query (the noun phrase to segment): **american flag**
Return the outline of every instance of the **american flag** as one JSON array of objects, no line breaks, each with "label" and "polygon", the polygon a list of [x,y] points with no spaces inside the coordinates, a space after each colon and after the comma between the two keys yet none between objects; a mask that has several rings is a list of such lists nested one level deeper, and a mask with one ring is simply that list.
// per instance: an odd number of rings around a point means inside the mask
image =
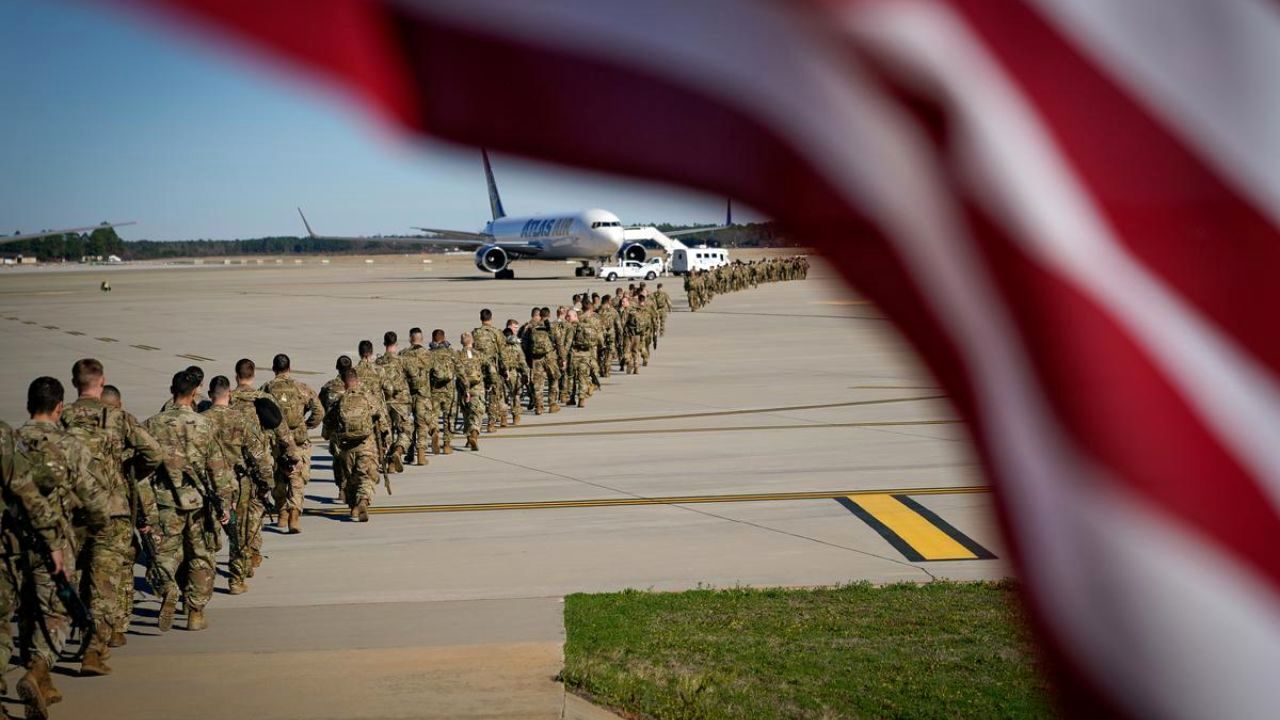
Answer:
[{"label": "american flag", "polygon": [[1280,305],[1280,11],[1274,0],[195,0],[131,0],[233,37],[330,78],[409,131],[590,168],[670,181],[742,198],[815,244],[857,288],[878,303],[914,343],[970,425],[997,491],[1000,512],[1038,626],[1071,710],[1145,717],[1275,717],[1280,653],[1280,519],[1280,336],[1270,325]]}]

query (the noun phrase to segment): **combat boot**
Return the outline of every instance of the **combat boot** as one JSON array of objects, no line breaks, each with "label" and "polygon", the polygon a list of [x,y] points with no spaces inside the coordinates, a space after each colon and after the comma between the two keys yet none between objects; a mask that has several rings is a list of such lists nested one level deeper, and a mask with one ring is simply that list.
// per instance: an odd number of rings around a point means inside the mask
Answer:
[{"label": "combat boot", "polygon": [[288,531],[289,510],[283,508],[277,508],[277,529],[283,531]]},{"label": "combat boot", "polygon": [[298,534],[301,532],[300,525],[300,521],[301,511],[298,509],[293,509],[289,511],[288,528],[288,534]]},{"label": "combat boot", "polygon": [[513,414],[512,421],[512,426],[518,426],[520,423],[521,414],[517,412]]},{"label": "combat boot", "polygon": [[439,455],[441,451],[440,446],[440,438],[439,433],[433,433],[431,437],[431,446],[433,455]]},{"label": "combat boot", "polygon": [[577,399],[576,405],[579,409],[585,407],[585,395],[580,394]]},{"label": "combat boot", "polygon": [[549,412],[552,413],[558,413],[560,410],[560,405],[556,402],[553,401],[550,405]]},{"label": "combat boot", "polygon": [[115,648],[127,645],[127,636],[122,632],[117,631],[112,633],[112,635],[108,642],[108,647]]},{"label": "combat boot", "polygon": [[403,473],[405,469],[402,459],[402,454],[398,449],[392,454],[388,464],[388,471],[392,473]]},{"label": "combat boot", "polygon": [[228,593],[231,595],[238,595],[247,592],[248,588],[244,580],[237,579],[233,579],[229,581]]},{"label": "combat boot", "polygon": [[186,630],[191,631],[201,631],[207,629],[207,623],[204,614],[203,609],[189,609]]},{"label": "combat boot", "polygon": [[478,451],[478,440],[479,432],[476,430],[472,430],[468,435],[466,444],[469,449],[473,451]]},{"label": "combat boot", "polygon": [[28,719],[44,720],[48,719],[48,700],[43,688],[46,684],[51,685],[49,677],[49,667],[44,659],[37,656],[28,663],[28,670],[17,683],[18,694],[26,706],[26,715]]},{"label": "combat boot", "polygon": [[252,560],[252,568],[256,568],[261,566],[263,561],[263,557],[260,553],[254,552]]},{"label": "combat boot", "polygon": [[442,451],[443,455],[448,455],[452,454],[453,450],[451,443],[451,441],[446,439]]},{"label": "combat boot", "polygon": [[111,674],[112,669],[106,665],[98,649],[89,649],[85,652],[79,672],[80,676],[102,676]]},{"label": "combat boot", "polygon": [[421,466],[427,465],[427,460],[425,454],[425,447],[419,445],[416,450],[416,465]]},{"label": "combat boot", "polygon": [[177,589],[171,589],[163,598],[161,607],[158,615],[157,626],[161,632],[166,632],[170,630],[172,626],[179,595]]},{"label": "combat boot", "polygon": [[44,675],[40,681],[40,687],[48,705],[53,705],[63,701],[63,695],[52,683],[52,671]]},{"label": "combat boot", "polygon": [[362,500],[355,509],[355,513],[359,522],[368,522],[369,519],[367,506],[367,502]]}]

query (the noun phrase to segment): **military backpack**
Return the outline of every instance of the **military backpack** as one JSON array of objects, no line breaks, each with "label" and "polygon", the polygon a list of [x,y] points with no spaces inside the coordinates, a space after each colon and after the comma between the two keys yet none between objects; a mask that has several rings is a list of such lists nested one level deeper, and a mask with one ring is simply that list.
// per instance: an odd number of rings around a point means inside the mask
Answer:
[{"label": "military backpack", "polygon": [[355,393],[346,393],[337,402],[337,418],[335,423],[336,439],[343,441],[353,441],[362,440],[370,436],[373,432],[373,425],[372,414],[365,398]]},{"label": "military backpack", "polygon": [[286,379],[277,379],[266,384],[265,391],[275,398],[288,428],[293,429],[303,425],[305,419],[306,403],[304,395],[295,383]]}]

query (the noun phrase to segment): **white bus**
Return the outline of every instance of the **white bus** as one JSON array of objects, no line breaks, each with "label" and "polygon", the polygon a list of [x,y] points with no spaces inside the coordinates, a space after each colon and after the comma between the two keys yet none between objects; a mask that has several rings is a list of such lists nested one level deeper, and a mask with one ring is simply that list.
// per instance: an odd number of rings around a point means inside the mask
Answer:
[{"label": "white bus", "polygon": [[727,250],[722,248],[692,247],[675,249],[671,255],[671,273],[678,275],[686,274],[694,271],[707,270],[729,264],[729,255]]}]

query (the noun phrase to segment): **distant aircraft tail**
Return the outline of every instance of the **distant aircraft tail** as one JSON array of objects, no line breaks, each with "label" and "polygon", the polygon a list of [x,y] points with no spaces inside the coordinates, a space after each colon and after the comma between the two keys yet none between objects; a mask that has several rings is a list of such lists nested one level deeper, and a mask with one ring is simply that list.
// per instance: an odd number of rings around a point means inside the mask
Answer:
[{"label": "distant aircraft tail", "polygon": [[495,221],[506,216],[493,173],[487,151],[482,149],[482,154],[492,216]]},{"label": "distant aircraft tail", "polygon": [[300,208],[299,206],[297,209],[304,225],[307,231],[309,237],[315,238],[316,236]]},{"label": "distant aircraft tail", "polygon": [[727,200],[726,215],[726,219],[724,225],[727,227],[733,225],[732,218],[732,202],[731,198]]}]

